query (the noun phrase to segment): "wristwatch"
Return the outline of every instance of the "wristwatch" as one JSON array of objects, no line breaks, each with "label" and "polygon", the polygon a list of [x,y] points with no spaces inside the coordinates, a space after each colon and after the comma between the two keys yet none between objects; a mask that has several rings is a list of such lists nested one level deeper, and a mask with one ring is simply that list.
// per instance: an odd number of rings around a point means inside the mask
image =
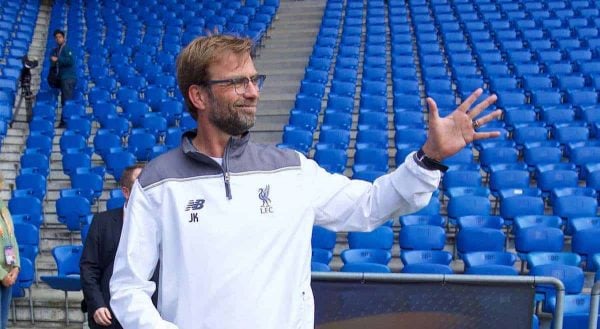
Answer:
[{"label": "wristwatch", "polygon": [[448,171],[448,166],[447,166],[436,160],[432,158],[428,157],[422,149],[420,149],[415,153],[414,154],[414,159],[417,164],[423,168],[429,170],[438,170],[444,172]]}]

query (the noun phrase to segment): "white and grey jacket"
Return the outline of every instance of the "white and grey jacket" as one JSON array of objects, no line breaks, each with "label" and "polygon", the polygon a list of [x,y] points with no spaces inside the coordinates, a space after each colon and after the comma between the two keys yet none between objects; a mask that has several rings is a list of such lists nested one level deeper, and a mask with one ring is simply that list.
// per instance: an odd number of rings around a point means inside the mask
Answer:
[{"label": "white and grey jacket", "polygon": [[[311,263],[311,234],[313,225],[320,225],[336,231],[370,231],[391,218],[403,213],[411,213],[426,205],[439,182],[440,172],[424,170],[416,164],[411,156],[393,172],[377,179],[373,184],[326,172],[313,161],[293,151],[249,142],[249,135],[231,139],[225,151],[222,166],[206,155],[199,153],[190,142],[195,133],[189,132],[183,136],[182,145],[150,162],[135,183],[126,209],[123,230],[114,265],[114,271],[110,285],[112,310],[124,328],[157,328],[212,329],[216,328],[309,329],[314,327],[314,304],[310,285]],[[156,285],[149,280],[159,258],[161,262],[157,312],[150,300]]]}]

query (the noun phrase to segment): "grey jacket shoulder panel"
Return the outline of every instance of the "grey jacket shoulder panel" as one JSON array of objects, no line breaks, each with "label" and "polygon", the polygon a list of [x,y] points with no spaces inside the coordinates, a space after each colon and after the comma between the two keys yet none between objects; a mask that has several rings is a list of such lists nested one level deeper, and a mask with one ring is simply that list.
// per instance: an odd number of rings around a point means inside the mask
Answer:
[{"label": "grey jacket shoulder panel", "polygon": [[273,145],[265,144],[257,144],[249,142],[242,153],[232,155],[229,159],[228,168],[231,173],[238,173],[258,171],[272,171],[284,168],[295,167],[300,167],[300,158],[298,153],[289,149],[280,149]]},{"label": "grey jacket shoulder panel", "polygon": [[[218,175],[223,175],[224,168],[208,156],[197,151],[189,140],[196,133],[186,133],[182,138],[181,146],[159,156],[151,161],[146,165],[138,179],[143,189],[162,181],[172,179],[184,179],[195,177]],[[272,171],[284,168],[299,167],[301,162],[299,154],[293,150],[285,149],[280,149],[273,145],[250,143],[248,133],[241,138],[232,139],[229,145],[230,150],[226,154],[227,170],[231,173],[239,173],[261,171]]]}]

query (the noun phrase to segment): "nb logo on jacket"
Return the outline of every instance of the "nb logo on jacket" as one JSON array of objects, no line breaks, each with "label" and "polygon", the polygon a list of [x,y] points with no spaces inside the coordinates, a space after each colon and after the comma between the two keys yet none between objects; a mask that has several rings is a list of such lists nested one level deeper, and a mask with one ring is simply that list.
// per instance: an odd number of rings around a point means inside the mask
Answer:
[{"label": "nb logo on jacket", "polygon": [[[195,210],[199,210],[203,208],[205,201],[205,199],[195,199],[197,200],[191,199],[188,203],[185,209],[186,213],[188,211]],[[193,212],[191,213],[190,214],[190,218],[189,222],[198,222],[198,214],[197,212]]]}]

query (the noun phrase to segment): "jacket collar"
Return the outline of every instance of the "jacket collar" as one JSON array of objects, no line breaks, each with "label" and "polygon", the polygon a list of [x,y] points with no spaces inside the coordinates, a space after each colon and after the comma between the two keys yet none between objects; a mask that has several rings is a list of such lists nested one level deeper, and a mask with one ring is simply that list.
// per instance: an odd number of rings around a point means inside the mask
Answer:
[{"label": "jacket collar", "polygon": [[[181,149],[185,155],[197,161],[206,163],[215,164],[214,160],[207,155],[199,151],[192,143],[193,138],[195,138],[198,130],[195,129],[184,132],[182,138]],[[232,158],[239,157],[244,151],[250,139],[250,132],[246,132],[239,137],[232,136],[229,140],[225,154],[228,158]]]}]

